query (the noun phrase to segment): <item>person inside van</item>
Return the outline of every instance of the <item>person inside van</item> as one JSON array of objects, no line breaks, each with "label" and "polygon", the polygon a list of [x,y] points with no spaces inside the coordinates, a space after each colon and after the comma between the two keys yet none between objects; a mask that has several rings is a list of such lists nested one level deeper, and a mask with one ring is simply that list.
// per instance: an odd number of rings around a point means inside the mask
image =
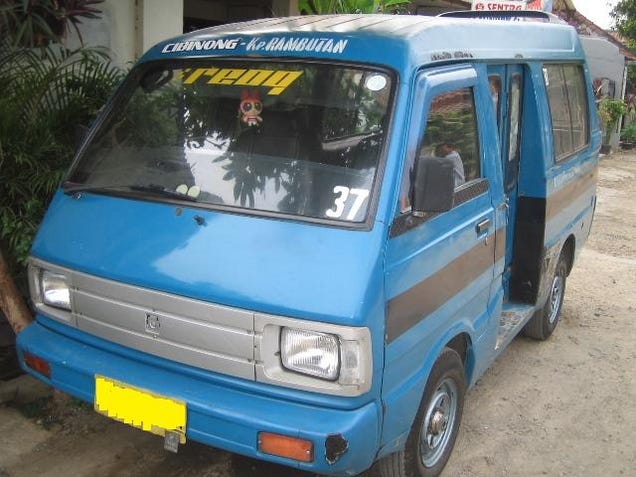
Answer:
[{"label": "person inside van", "polygon": [[450,159],[452,160],[454,167],[454,184],[456,188],[465,182],[465,173],[462,159],[452,143],[448,142],[440,143],[435,150],[435,156]]}]

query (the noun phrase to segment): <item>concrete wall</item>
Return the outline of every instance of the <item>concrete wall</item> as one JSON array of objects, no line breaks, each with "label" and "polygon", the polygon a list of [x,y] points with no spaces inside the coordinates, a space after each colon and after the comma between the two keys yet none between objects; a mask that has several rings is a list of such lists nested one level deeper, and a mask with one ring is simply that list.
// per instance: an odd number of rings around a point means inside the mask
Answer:
[{"label": "concrete wall", "polygon": [[608,78],[616,82],[618,91],[615,97],[620,97],[620,86],[622,86],[625,63],[625,58],[621,55],[618,47],[606,40],[601,38],[585,37],[580,37],[587,57],[592,78]]},{"label": "concrete wall", "polygon": [[[109,52],[113,61],[121,66],[129,66],[144,52],[159,41],[181,34],[183,30],[183,0],[107,0],[98,6],[103,12],[100,19],[83,21],[80,27],[81,36],[85,45],[105,47]],[[80,45],[80,40],[75,32],[71,31],[66,41],[68,47],[73,48]]]},{"label": "concrete wall", "polygon": [[140,56],[157,43],[163,40],[179,35],[183,34],[183,15],[184,7],[183,0],[137,0],[137,48],[136,55]]}]

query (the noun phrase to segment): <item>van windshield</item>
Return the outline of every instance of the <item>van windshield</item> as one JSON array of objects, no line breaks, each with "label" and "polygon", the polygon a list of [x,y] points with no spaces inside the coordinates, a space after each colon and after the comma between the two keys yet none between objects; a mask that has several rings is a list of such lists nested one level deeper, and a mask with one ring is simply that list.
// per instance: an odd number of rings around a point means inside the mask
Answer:
[{"label": "van windshield", "polygon": [[91,190],[115,194],[145,195],[147,200],[166,200],[183,199],[221,208],[236,208],[340,221],[361,222],[366,219],[389,119],[392,79],[387,72],[365,68],[301,62],[208,61],[192,62],[155,64],[133,72],[109,114],[70,172],[64,185],[66,191]]}]

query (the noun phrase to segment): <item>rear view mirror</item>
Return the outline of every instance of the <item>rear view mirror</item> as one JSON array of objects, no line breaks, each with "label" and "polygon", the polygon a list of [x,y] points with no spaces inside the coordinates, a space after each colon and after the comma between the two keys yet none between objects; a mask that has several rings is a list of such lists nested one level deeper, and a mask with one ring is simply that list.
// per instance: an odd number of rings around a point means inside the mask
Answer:
[{"label": "rear view mirror", "polygon": [[142,88],[146,93],[150,93],[158,89],[167,83],[172,80],[174,74],[172,70],[166,69],[159,67],[147,71],[141,79],[140,84]]},{"label": "rear view mirror", "polygon": [[454,201],[454,165],[452,159],[433,157],[422,157],[417,160],[414,168],[412,209],[415,216],[422,216],[427,212],[443,212],[452,209]]}]

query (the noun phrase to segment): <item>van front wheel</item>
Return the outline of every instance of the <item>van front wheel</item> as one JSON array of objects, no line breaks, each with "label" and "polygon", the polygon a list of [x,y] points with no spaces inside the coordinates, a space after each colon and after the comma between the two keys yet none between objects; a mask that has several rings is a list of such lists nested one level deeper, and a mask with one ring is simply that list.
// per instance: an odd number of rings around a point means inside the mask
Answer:
[{"label": "van front wheel", "polygon": [[439,475],[450,457],[457,435],[462,415],[465,391],[464,369],[460,356],[453,349],[445,348],[436,361],[427,382],[423,398],[419,408],[404,449],[380,460],[378,467],[382,477],[433,477]]}]

